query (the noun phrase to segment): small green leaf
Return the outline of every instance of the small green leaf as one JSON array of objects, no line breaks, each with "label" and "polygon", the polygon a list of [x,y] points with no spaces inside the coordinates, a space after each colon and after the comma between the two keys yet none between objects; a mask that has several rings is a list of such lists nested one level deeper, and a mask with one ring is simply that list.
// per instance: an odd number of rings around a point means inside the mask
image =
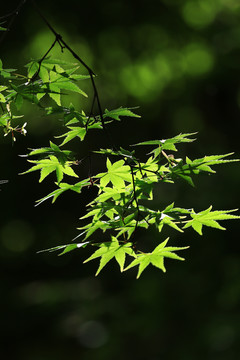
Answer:
[{"label": "small green leaf", "polygon": [[51,173],[55,171],[57,178],[59,184],[62,180],[64,174],[75,177],[79,177],[78,176],[73,170],[70,166],[70,162],[67,162],[63,165],[61,164],[56,156],[51,155],[49,159],[35,160],[28,160],[28,162],[35,163],[36,165],[21,174],[21,175],[35,171],[40,170],[40,177],[39,182],[41,182]]},{"label": "small green leaf", "polygon": [[197,134],[195,133],[197,132],[193,133],[190,133],[180,134],[172,138],[159,140],[152,140],[139,143],[133,145],[133,146],[146,145],[158,145],[161,149],[162,150],[166,150],[177,151],[175,144],[179,143],[188,142],[192,142],[196,140],[197,139],[192,139],[187,137],[190,136]]},{"label": "small green leaf", "polygon": [[120,107],[120,108],[113,110],[109,111],[106,109],[103,115],[104,118],[108,118],[108,117],[113,119],[116,120],[121,121],[120,116],[137,117],[139,118],[142,117],[136,114],[131,111],[134,108],[124,108]]},{"label": "small green leaf", "polygon": [[86,97],[87,97],[87,94],[82,90],[74,83],[68,80],[60,80],[62,81],[58,81],[54,83],[53,83],[56,88],[63,90],[68,90],[79,93],[80,94]]},{"label": "small green leaf", "polygon": [[158,245],[153,251],[152,253],[139,254],[136,259],[131,262],[124,270],[125,271],[135,266],[139,265],[138,274],[137,273],[137,278],[139,278],[142,273],[148,265],[152,264],[160,269],[164,272],[166,272],[166,270],[164,264],[164,258],[166,257],[178,260],[185,260],[177,255],[172,251],[177,251],[186,249],[189,247],[166,247],[167,241],[168,243],[169,238],[163,242]]},{"label": "small green leaf", "polygon": [[101,244],[99,249],[97,250],[87,259],[83,262],[85,263],[96,258],[100,257],[100,264],[98,269],[96,273],[96,277],[98,275],[103,268],[111,259],[115,258],[118,263],[120,267],[120,271],[123,271],[126,255],[127,254],[134,257],[136,256],[132,248],[131,249],[132,243],[128,243],[120,244],[117,239],[118,238],[112,237],[112,241],[107,243],[103,243]]},{"label": "small green leaf", "polygon": [[69,190],[71,190],[77,193],[80,193],[82,188],[90,185],[89,179],[86,179],[72,185],[67,183],[60,183],[58,184],[59,188],[49,194],[45,196],[39,200],[37,200],[37,204],[36,206],[40,205],[43,202],[51,198],[52,198],[52,203],[54,203],[58,197],[66,191]]},{"label": "small green leaf", "polygon": [[39,63],[35,61],[33,61],[26,65],[28,68],[28,78],[31,78],[29,79],[33,78],[33,77],[39,70]]},{"label": "small green leaf", "polygon": [[221,226],[220,225],[217,221],[224,220],[236,219],[240,219],[240,216],[235,215],[231,215],[228,213],[236,211],[237,209],[232,210],[218,211],[211,211],[212,207],[211,205],[209,208],[204,211],[197,213],[196,214],[193,210],[190,214],[192,218],[193,219],[188,221],[183,228],[187,228],[192,226],[193,229],[201,235],[202,235],[202,229],[203,225],[206,226],[216,228],[221,230],[225,230],[225,228]]},{"label": "small green leaf", "polygon": [[17,94],[16,98],[15,103],[17,110],[20,110],[23,104],[23,97],[19,94]]},{"label": "small green leaf", "polygon": [[105,188],[110,181],[112,183],[114,187],[119,188],[117,189],[125,188],[125,181],[131,183],[132,181],[131,171],[129,166],[128,165],[124,165],[124,160],[120,160],[112,164],[109,159],[110,158],[107,158],[107,162],[106,164],[108,172],[104,173],[97,174],[95,177],[100,179],[100,187]]},{"label": "small green leaf", "polygon": [[61,106],[61,94],[60,94],[58,86],[54,85],[56,84],[51,83],[49,84],[49,88],[51,91],[48,95],[55,101],[58,106]]},{"label": "small green leaf", "polygon": [[0,101],[1,103],[5,103],[6,101],[6,100],[5,96],[1,93],[0,94]]},{"label": "small green leaf", "polygon": [[180,232],[183,232],[174,221],[174,219],[169,216],[165,214],[161,214],[160,221],[159,225],[158,226],[159,231],[161,231],[164,225],[167,225],[171,227]]},{"label": "small green leaf", "polygon": [[50,147],[45,147],[37,149],[29,149],[31,150],[29,154],[26,156],[36,156],[36,155],[47,158],[49,155],[53,155],[58,159],[60,163],[64,166],[67,160],[74,160],[74,154],[73,152],[68,150],[64,150],[60,149],[57,145],[50,141]]},{"label": "small green leaf", "polygon": [[0,92],[4,91],[5,90],[9,88],[6,86],[0,85]]},{"label": "small green leaf", "polygon": [[40,66],[39,75],[40,78],[42,79],[43,83],[48,83],[49,81],[49,73],[47,69],[43,66]]},{"label": "small green leaf", "polygon": [[86,128],[84,127],[67,127],[71,130],[66,133],[62,135],[55,137],[58,138],[65,137],[65,138],[61,144],[60,146],[62,146],[70,141],[76,137],[80,138],[81,141],[83,141],[85,137],[86,133]]},{"label": "small green leaf", "polygon": [[37,253],[49,252],[53,252],[61,250],[63,250],[59,255],[59,256],[65,254],[78,248],[85,247],[90,243],[88,242],[84,242],[82,243],[74,244],[70,244],[62,245],[54,247],[51,248],[38,251]]}]

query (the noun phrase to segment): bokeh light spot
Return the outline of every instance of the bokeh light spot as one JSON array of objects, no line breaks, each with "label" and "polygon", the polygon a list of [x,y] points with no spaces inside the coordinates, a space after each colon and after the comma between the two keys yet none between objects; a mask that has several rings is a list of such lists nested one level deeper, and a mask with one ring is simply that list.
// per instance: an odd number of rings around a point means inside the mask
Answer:
[{"label": "bokeh light spot", "polygon": [[88,321],[84,323],[83,323],[79,330],[79,339],[82,345],[88,348],[97,348],[102,346],[107,342],[108,336],[107,332],[105,328],[100,322],[94,321]]},{"label": "bokeh light spot", "polygon": [[26,251],[31,245],[34,239],[34,233],[32,227],[28,222],[18,219],[9,222],[2,227],[0,235],[0,239],[4,247],[8,250],[12,252],[20,253]]},{"label": "bokeh light spot", "polygon": [[185,68],[186,73],[187,73],[193,76],[197,76],[202,75],[208,72],[213,68],[214,62],[214,56],[212,52],[205,46],[199,43],[194,43],[186,46],[183,50],[183,60]]},{"label": "bokeh light spot", "polygon": [[192,27],[197,28],[202,28],[206,27],[211,24],[214,20],[218,11],[218,1],[200,0],[198,1],[196,0],[192,1],[189,1],[184,4],[182,10],[182,15],[186,23]]}]

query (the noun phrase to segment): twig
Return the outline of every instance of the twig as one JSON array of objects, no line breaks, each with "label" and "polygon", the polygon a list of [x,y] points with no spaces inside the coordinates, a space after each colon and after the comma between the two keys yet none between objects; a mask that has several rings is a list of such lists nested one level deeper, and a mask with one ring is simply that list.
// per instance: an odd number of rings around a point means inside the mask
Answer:
[{"label": "twig", "polygon": [[94,94],[91,107],[90,112],[88,116],[88,118],[86,124],[85,123],[86,131],[87,131],[90,120],[92,115],[93,115],[93,111],[96,97],[95,94],[94,92]]},{"label": "twig", "polygon": [[58,41],[57,36],[54,41],[50,47],[40,60],[38,62],[39,67],[37,71],[32,77],[32,78],[29,80],[33,82],[37,77],[38,76],[41,69],[41,65],[43,61],[47,56],[53,48]]},{"label": "twig", "polygon": [[132,177],[133,191],[133,196],[136,204],[137,210],[137,217],[135,227],[133,234],[134,235],[136,231],[138,225],[140,213],[138,201],[136,193],[135,182],[133,170],[133,168],[130,164],[131,173]]},{"label": "twig", "polygon": [[94,93],[94,98],[96,98],[99,111],[100,118],[102,125],[103,129],[106,130],[105,124],[104,121],[103,114],[100,101],[99,96],[94,79],[95,74],[91,68],[81,59],[78,55],[63,39],[61,35],[57,33],[50,23],[47,20],[41,12],[36,4],[37,3],[33,0],[32,1],[32,2],[36,10],[48,27],[53,33],[58,41],[60,43],[71,53],[73,57],[77,60],[85,67],[88,72],[90,76]]},{"label": "twig", "polygon": [[7,27],[7,31],[4,32],[0,38],[0,43],[5,39],[5,35],[6,37],[8,31],[10,31],[12,25],[15,20],[15,19],[19,13],[19,12],[24,4],[25,4],[27,0],[22,0],[14,11],[4,16],[0,17],[0,20],[6,19],[10,17],[12,18],[10,20]]}]

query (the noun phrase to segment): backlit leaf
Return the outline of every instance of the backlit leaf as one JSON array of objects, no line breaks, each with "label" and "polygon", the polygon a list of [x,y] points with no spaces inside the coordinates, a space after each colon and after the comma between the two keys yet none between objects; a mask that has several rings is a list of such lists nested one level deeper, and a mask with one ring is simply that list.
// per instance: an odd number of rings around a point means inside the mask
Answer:
[{"label": "backlit leaf", "polygon": [[41,182],[51,173],[55,171],[56,173],[58,184],[62,181],[64,174],[75,177],[79,177],[78,176],[73,170],[70,165],[70,162],[66,162],[63,166],[55,156],[51,155],[48,159],[36,160],[27,160],[31,163],[35,163],[36,165],[21,174],[24,174],[39,170],[40,170],[40,177],[39,182]]},{"label": "backlit leaf", "polygon": [[186,249],[189,247],[166,247],[167,241],[168,243],[169,238],[163,242],[156,247],[151,253],[143,253],[136,256],[138,257],[129,264],[124,270],[125,271],[135,266],[139,266],[137,277],[138,279],[147,266],[151,264],[162,270],[163,272],[167,272],[166,271],[164,264],[164,258],[166,257],[178,260],[184,260],[184,258],[180,257],[173,252],[173,251],[177,251]]},{"label": "backlit leaf", "polygon": [[115,120],[121,121],[120,116],[137,117],[139,118],[142,117],[132,112],[132,108],[124,108],[120,107],[120,108],[113,110],[108,111],[107,108],[105,111],[103,115],[104,118],[108,118],[107,117],[114,119]]},{"label": "backlit leaf", "polygon": [[218,211],[211,211],[212,207],[211,205],[209,208],[204,211],[197,213],[196,214],[193,210],[190,214],[192,218],[193,219],[188,222],[187,222],[183,228],[187,228],[192,226],[195,231],[202,235],[202,229],[203,225],[206,226],[215,228],[223,230],[225,230],[225,228],[221,226],[221,225],[217,222],[221,220],[240,219],[240,216],[234,215],[230,215],[229,213],[236,211],[236,209],[232,210]]},{"label": "backlit leaf", "polygon": [[126,255],[127,254],[134,257],[136,256],[135,253],[131,247],[133,245],[130,243],[120,244],[117,238],[113,237],[112,236],[112,241],[107,243],[103,243],[101,244],[99,249],[97,250],[87,259],[83,262],[85,263],[96,258],[100,257],[100,264],[98,269],[96,273],[96,277],[98,275],[103,268],[111,259],[115,258],[118,263],[120,267],[120,271],[123,271]]}]

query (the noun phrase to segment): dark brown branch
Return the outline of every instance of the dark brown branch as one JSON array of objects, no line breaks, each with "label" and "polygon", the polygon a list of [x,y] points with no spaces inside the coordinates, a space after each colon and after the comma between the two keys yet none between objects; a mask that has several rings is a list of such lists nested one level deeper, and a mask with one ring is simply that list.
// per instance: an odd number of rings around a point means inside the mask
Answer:
[{"label": "dark brown branch", "polygon": [[74,52],[62,38],[63,37],[60,37],[60,41],[64,46],[73,56],[75,58],[86,68],[90,76],[94,92],[94,95],[96,98],[99,111],[99,113],[102,125],[104,130],[106,130],[104,121],[103,117],[103,113],[102,110],[98,93],[94,79],[95,74],[94,73],[90,67]]},{"label": "dark brown branch", "polygon": [[53,33],[58,41],[60,43],[71,53],[73,57],[77,60],[85,67],[88,72],[90,76],[94,93],[94,97],[96,98],[99,111],[99,113],[103,129],[106,130],[104,121],[103,114],[99,97],[94,78],[95,75],[93,71],[78,55],[63,39],[61,35],[57,33],[50,23],[47,20],[41,12],[37,6],[35,1],[33,0],[32,1],[32,2],[36,10],[48,27]]},{"label": "dark brown branch", "polygon": [[88,116],[88,118],[86,124],[85,123],[86,131],[87,131],[90,120],[92,115],[93,115],[93,111],[96,97],[95,92],[94,94],[91,107],[90,112]]},{"label": "dark brown branch", "polygon": [[6,19],[10,17],[10,20],[7,26],[7,31],[4,32],[0,38],[0,43],[4,40],[6,35],[8,31],[10,31],[12,25],[15,20],[15,19],[19,13],[19,12],[23,6],[26,2],[28,0],[22,0],[14,11],[4,16],[0,17],[0,20],[2,20]]},{"label": "dark brown branch", "polygon": [[140,212],[138,201],[136,193],[135,182],[133,170],[133,167],[130,165],[132,179],[133,189],[133,197],[136,204],[137,210],[137,217],[135,226],[133,234],[133,237],[135,233],[138,225],[139,220]]},{"label": "dark brown branch", "polygon": [[39,67],[35,74],[34,74],[30,80],[31,81],[33,82],[37,77],[38,76],[41,69],[41,65],[43,61],[54,47],[55,45],[58,41],[58,39],[56,38],[50,47],[47,51],[38,62]]}]

